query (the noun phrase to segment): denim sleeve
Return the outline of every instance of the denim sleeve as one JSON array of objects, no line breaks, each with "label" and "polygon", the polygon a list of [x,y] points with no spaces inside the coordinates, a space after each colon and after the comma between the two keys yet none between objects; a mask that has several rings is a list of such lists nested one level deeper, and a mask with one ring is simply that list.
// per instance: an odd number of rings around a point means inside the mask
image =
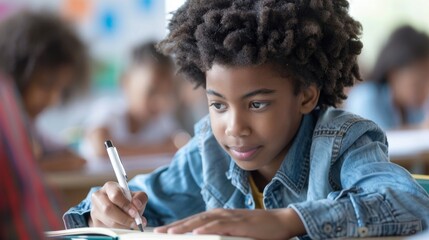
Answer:
[{"label": "denim sleeve", "polygon": [[413,179],[409,173],[401,167],[389,162],[387,155],[387,143],[379,137],[385,138],[383,133],[376,134],[368,132],[359,137],[340,157],[336,163],[340,173],[341,191],[331,192],[326,199],[315,201],[309,201],[290,205],[298,214],[303,222],[309,236],[314,239],[321,239],[355,237],[386,236],[399,235],[409,235],[428,228],[429,218],[429,196]]},{"label": "denim sleeve", "polygon": [[93,187],[89,192],[86,198],[80,203],[78,205],[71,208],[63,215],[63,219],[66,229],[74,228],[87,227],[88,227],[88,219],[90,214],[91,206],[91,195],[101,187]]},{"label": "denim sleeve", "polygon": [[[129,183],[130,191],[144,191],[148,196],[148,202],[144,214],[148,221],[148,226],[159,226],[205,210],[205,205],[200,193],[202,181],[201,158],[198,149],[196,138],[193,138],[188,144],[177,152],[169,166],[160,168],[149,174],[144,174],[134,177]],[[87,227],[91,208],[91,194],[100,188],[92,188],[86,198],[80,203],[66,212],[63,217],[64,223],[67,228]]]},{"label": "denim sleeve", "polygon": [[177,153],[169,167],[158,169],[154,173],[146,175],[139,175],[130,181],[130,189],[139,189],[147,194],[149,199],[143,215],[145,216],[148,222],[148,226],[154,227],[164,225],[182,219],[191,215],[205,211],[205,203],[202,197],[201,192],[203,182],[202,173],[202,164],[201,157],[196,144],[196,137],[187,146],[183,148]]}]

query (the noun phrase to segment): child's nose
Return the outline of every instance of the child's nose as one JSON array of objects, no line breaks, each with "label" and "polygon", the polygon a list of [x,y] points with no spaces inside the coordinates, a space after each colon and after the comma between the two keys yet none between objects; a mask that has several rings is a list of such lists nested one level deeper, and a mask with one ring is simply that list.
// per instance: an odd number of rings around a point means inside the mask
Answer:
[{"label": "child's nose", "polygon": [[251,133],[251,129],[248,125],[246,121],[244,116],[240,116],[240,114],[234,113],[232,113],[230,118],[228,122],[228,124],[225,130],[225,134],[228,136],[237,137],[242,137],[249,136]]}]

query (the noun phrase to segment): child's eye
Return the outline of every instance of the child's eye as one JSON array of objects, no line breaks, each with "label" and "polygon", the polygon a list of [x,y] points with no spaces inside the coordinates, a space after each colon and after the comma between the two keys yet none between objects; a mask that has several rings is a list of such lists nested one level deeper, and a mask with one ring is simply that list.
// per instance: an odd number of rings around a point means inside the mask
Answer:
[{"label": "child's eye", "polygon": [[250,108],[256,109],[260,110],[258,109],[262,109],[268,106],[269,104],[270,103],[262,102],[251,102],[250,104]]},{"label": "child's eye", "polygon": [[211,102],[210,107],[213,107],[217,110],[225,110],[226,108],[225,104],[219,103],[212,103]]}]

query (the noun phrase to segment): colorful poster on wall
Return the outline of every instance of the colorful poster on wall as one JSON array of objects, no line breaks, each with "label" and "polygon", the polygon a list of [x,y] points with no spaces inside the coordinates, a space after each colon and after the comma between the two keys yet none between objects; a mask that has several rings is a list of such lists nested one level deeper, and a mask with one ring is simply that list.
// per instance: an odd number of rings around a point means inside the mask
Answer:
[{"label": "colorful poster on wall", "polygon": [[90,16],[92,13],[92,7],[93,1],[91,0],[63,0],[63,2],[61,10],[63,15],[68,19],[74,22],[81,23],[81,24],[88,20]]},{"label": "colorful poster on wall", "polygon": [[71,19],[76,25],[78,29],[90,48],[93,57],[96,63],[94,82],[98,87],[105,88],[109,86],[116,87],[118,75],[121,71],[121,68],[125,65],[131,49],[142,41],[162,39],[166,33],[165,14],[165,1],[157,0],[131,0],[127,1],[115,0],[63,0],[60,8],[62,13],[67,19]]}]

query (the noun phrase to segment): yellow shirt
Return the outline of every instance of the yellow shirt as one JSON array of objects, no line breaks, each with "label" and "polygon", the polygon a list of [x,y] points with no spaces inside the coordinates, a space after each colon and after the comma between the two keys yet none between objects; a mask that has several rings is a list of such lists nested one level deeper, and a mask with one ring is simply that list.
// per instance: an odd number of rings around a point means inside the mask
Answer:
[{"label": "yellow shirt", "polygon": [[260,192],[255,183],[252,176],[250,174],[249,176],[249,181],[252,194],[255,204],[255,209],[264,209],[263,198],[263,193]]}]

